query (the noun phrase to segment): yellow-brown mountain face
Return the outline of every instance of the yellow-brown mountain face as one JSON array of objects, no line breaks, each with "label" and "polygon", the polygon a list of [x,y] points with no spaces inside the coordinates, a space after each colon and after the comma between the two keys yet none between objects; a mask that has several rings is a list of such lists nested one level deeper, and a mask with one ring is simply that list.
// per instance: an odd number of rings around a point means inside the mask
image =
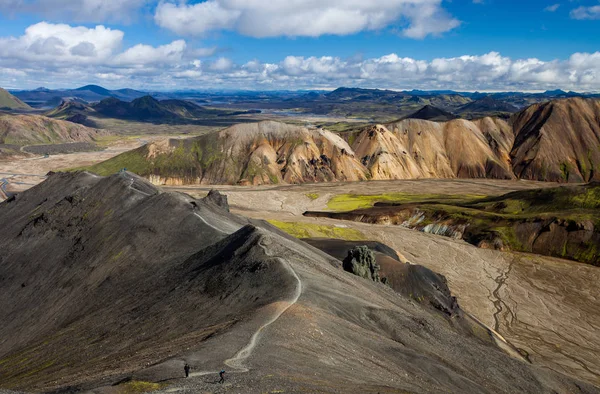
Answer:
[{"label": "yellow-brown mountain face", "polygon": [[185,140],[174,140],[154,143],[90,168],[104,176],[119,170],[123,163],[131,163],[127,166],[157,184],[254,184],[298,183],[425,178],[484,178],[507,179],[521,178],[565,182],[581,182],[599,178],[596,168],[600,163],[600,105],[596,100],[570,99],[533,105],[508,120],[488,117],[475,120],[455,119],[444,123],[417,119],[405,119],[386,125],[371,125],[359,131],[339,135],[320,128],[310,128],[271,121],[236,125],[218,132]]}]

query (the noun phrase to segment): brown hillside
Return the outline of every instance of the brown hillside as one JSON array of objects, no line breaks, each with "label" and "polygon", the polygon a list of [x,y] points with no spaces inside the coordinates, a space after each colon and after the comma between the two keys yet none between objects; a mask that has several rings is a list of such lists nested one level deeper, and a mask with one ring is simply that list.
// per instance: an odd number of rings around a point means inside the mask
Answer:
[{"label": "brown hillside", "polygon": [[571,98],[532,105],[513,117],[513,125],[516,139],[511,154],[514,172],[519,178],[563,182],[580,182],[600,179],[600,174],[597,168],[600,164],[600,102],[593,99]]},{"label": "brown hillside", "polygon": [[57,120],[37,115],[4,115],[0,117],[0,144],[28,145],[41,144],[67,143],[72,142],[92,142],[97,136],[106,133],[103,131],[86,127],[72,122]]},{"label": "brown hillside", "polygon": [[418,119],[405,119],[386,125],[373,125],[359,131],[344,134],[344,138],[323,129],[309,128],[270,121],[236,125],[219,132],[186,140],[172,140],[146,146],[90,168],[102,175],[112,174],[125,166],[157,184],[262,184],[297,183],[426,178],[484,178],[507,179],[521,178],[562,182],[580,182],[599,179],[597,167],[600,163],[600,102],[575,98],[534,105],[514,116],[511,124],[499,118],[487,117],[475,120],[456,119],[446,122],[435,122]]},{"label": "brown hillside", "polygon": [[513,142],[509,124],[499,119],[484,118],[476,121],[470,121],[458,119],[442,123],[411,119],[401,121],[387,126],[395,133],[406,148],[408,153],[415,161],[421,172],[419,177],[448,178],[456,177],[465,178],[477,178],[488,177],[506,179],[513,178],[508,161],[508,151]]}]

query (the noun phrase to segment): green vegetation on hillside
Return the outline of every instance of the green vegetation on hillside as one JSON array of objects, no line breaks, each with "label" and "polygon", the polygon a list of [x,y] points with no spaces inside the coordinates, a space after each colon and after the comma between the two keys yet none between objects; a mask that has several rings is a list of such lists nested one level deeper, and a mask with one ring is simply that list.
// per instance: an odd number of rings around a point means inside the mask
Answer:
[{"label": "green vegetation on hillside", "polygon": [[76,168],[71,170],[86,170],[102,176],[107,176],[116,173],[123,168],[127,168],[127,170],[137,174],[148,174],[150,169],[150,162],[146,159],[147,151],[146,146],[141,148],[129,151],[114,157],[106,161],[87,167]]},{"label": "green vegetation on hillside", "polygon": [[14,96],[4,89],[0,88],[0,109],[30,109],[31,107]]},{"label": "green vegetation on hillside", "polygon": [[365,235],[361,232],[357,230],[348,228],[299,222],[286,222],[274,220],[269,220],[269,223],[277,227],[281,230],[297,238],[334,238],[338,239],[358,241],[366,239]]},{"label": "green vegetation on hillside", "polygon": [[130,381],[118,386],[117,391],[120,394],[130,394],[143,393],[155,391],[163,388],[167,385],[163,383],[157,383],[141,381]]},{"label": "green vegetation on hillside", "polygon": [[[329,209],[338,212],[328,215],[335,218],[355,218],[344,213],[365,208],[367,213],[361,212],[369,221],[383,215],[399,225],[419,212],[420,219],[410,223],[409,227],[435,232],[436,227],[459,232],[463,239],[473,244],[514,250],[540,253],[565,258],[596,265],[600,265],[600,182],[581,186],[575,186],[519,191],[496,197],[489,197],[462,195],[439,195],[394,193],[377,195],[337,195],[328,202]],[[377,203],[386,203],[377,210],[368,210]]]},{"label": "green vegetation on hillside", "polygon": [[327,205],[330,210],[335,211],[350,211],[359,209],[372,207],[376,203],[382,202],[399,204],[404,203],[421,203],[432,202],[439,203],[444,202],[455,203],[466,202],[485,197],[481,195],[451,195],[429,194],[390,193],[385,194],[371,195],[343,194],[337,195],[330,199]]}]

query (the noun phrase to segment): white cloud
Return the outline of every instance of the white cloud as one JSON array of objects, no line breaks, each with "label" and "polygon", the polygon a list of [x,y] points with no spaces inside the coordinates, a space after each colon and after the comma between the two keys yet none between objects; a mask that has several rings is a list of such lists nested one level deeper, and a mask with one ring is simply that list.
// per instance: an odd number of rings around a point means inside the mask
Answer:
[{"label": "white cloud", "polygon": [[441,6],[442,0],[270,0],[209,0],[195,4],[162,2],[158,5],[155,14],[155,20],[158,25],[182,35],[201,35],[214,30],[232,30],[251,37],[303,36],[316,37],[327,34],[338,35],[346,35],[368,30],[379,30],[391,26],[401,27],[403,35],[413,38],[423,38],[429,35],[437,35],[451,30],[461,23],[449,15]]},{"label": "white cloud", "polygon": [[48,18],[54,18],[67,19],[82,22],[98,22],[111,21],[128,22],[135,18],[138,10],[149,1],[147,0],[0,0],[0,12],[8,14],[31,13],[41,15]]},{"label": "white cloud", "polygon": [[124,32],[100,26],[89,28],[81,26],[75,28],[65,24],[52,24],[41,22],[27,28],[24,35],[19,37],[0,38],[0,56],[9,57],[15,60],[42,61],[48,61],[54,63],[74,62],[91,63],[100,62],[106,60],[121,46]]},{"label": "white cloud", "polygon": [[149,45],[139,44],[132,47],[115,57],[114,62],[120,65],[137,65],[156,64],[173,63],[180,62],[184,55],[186,48],[186,44],[184,40],[177,40],[169,44],[156,47],[153,47]]},{"label": "white cloud", "polygon": [[560,6],[560,4],[558,3],[551,5],[544,8],[544,11],[550,12],[554,12],[557,11]]},{"label": "white cloud", "polygon": [[65,87],[94,83],[105,84],[109,87],[125,87],[155,89],[198,88],[214,87],[239,89],[258,88],[265,89],[334,88],[340,86],[355,86],[400,89],[509,90],[542,90],[558,88],[582,91],[600,91],[600,53],[574,53],[568,59],[547,61],[534,58],[514,59],[493,51],[482,55],[466,55],[425,60],[407,57],[394,53],[372,58],[324,56],[286,56],[276,61],[266,62],[256,59],[239,64],[226,57],[199,60],[198,53],[205,52],[213,55],[214,50],[194,50],[183,39],[157,46],[140,44],[123,49],[124,32],[102,26],[84,27],[42,22],[29,27],[21,37],[0,37],[0,85],[25,88],[38,86]]},{"label": "white cloud", "polygon": [[581,20],[600,20],[600,5],[592,6],[588,7],[582,6],[572,10],[570,14],[571,18]]},{"label": "white cloud", "polygon": [[214,62],[210,65],[210,69],[216,71],[225,71],[229,70],[233,67],[233,63],[230,59],[222,57],[220,57]]}]

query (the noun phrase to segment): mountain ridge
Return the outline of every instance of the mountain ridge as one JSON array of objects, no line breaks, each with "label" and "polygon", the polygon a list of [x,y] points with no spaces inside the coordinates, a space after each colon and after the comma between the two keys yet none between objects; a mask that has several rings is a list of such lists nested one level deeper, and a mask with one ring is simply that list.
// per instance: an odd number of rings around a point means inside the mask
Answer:
[{"label": "mountain ridge", "polygon": [[230,214],[217,195],[201,201],[184,194],[164,192],[134,174],[123,172],[105,178],[83,172],[53,174],[44,182],[0,205],[0,221],[13,224],[0,234],[0,285],[13,296],[0,298],[0,333],[4,339],[0,344],[2,387],[22,391],[85,391],[108,386],[112,389],[125,389],[120,383],[131,381],[171,382],[171,388],[194,382],[206,386],[202,379],[180,379],[184,363],[191,363],[195,374],[215,374],[256,336],[260,343],[235,371],[236,385],[244,392],[262,392],[266,389],[357,392],[381,389],[381,380],[397,391],[510,392],[516,387],[527,393],[579,390],[588,393],[598,392],[593,386],[522,361],[519,355],[510,356],[497,343],[492,331],[462,312],[448,293],[442,277],[423,267],[410,267],[398,261],[386,268],[401,267],[395,278],[405,277],[412,290],[426,297],[418,301],[389,287],[344,271],[340,261],[263,223]]}]

